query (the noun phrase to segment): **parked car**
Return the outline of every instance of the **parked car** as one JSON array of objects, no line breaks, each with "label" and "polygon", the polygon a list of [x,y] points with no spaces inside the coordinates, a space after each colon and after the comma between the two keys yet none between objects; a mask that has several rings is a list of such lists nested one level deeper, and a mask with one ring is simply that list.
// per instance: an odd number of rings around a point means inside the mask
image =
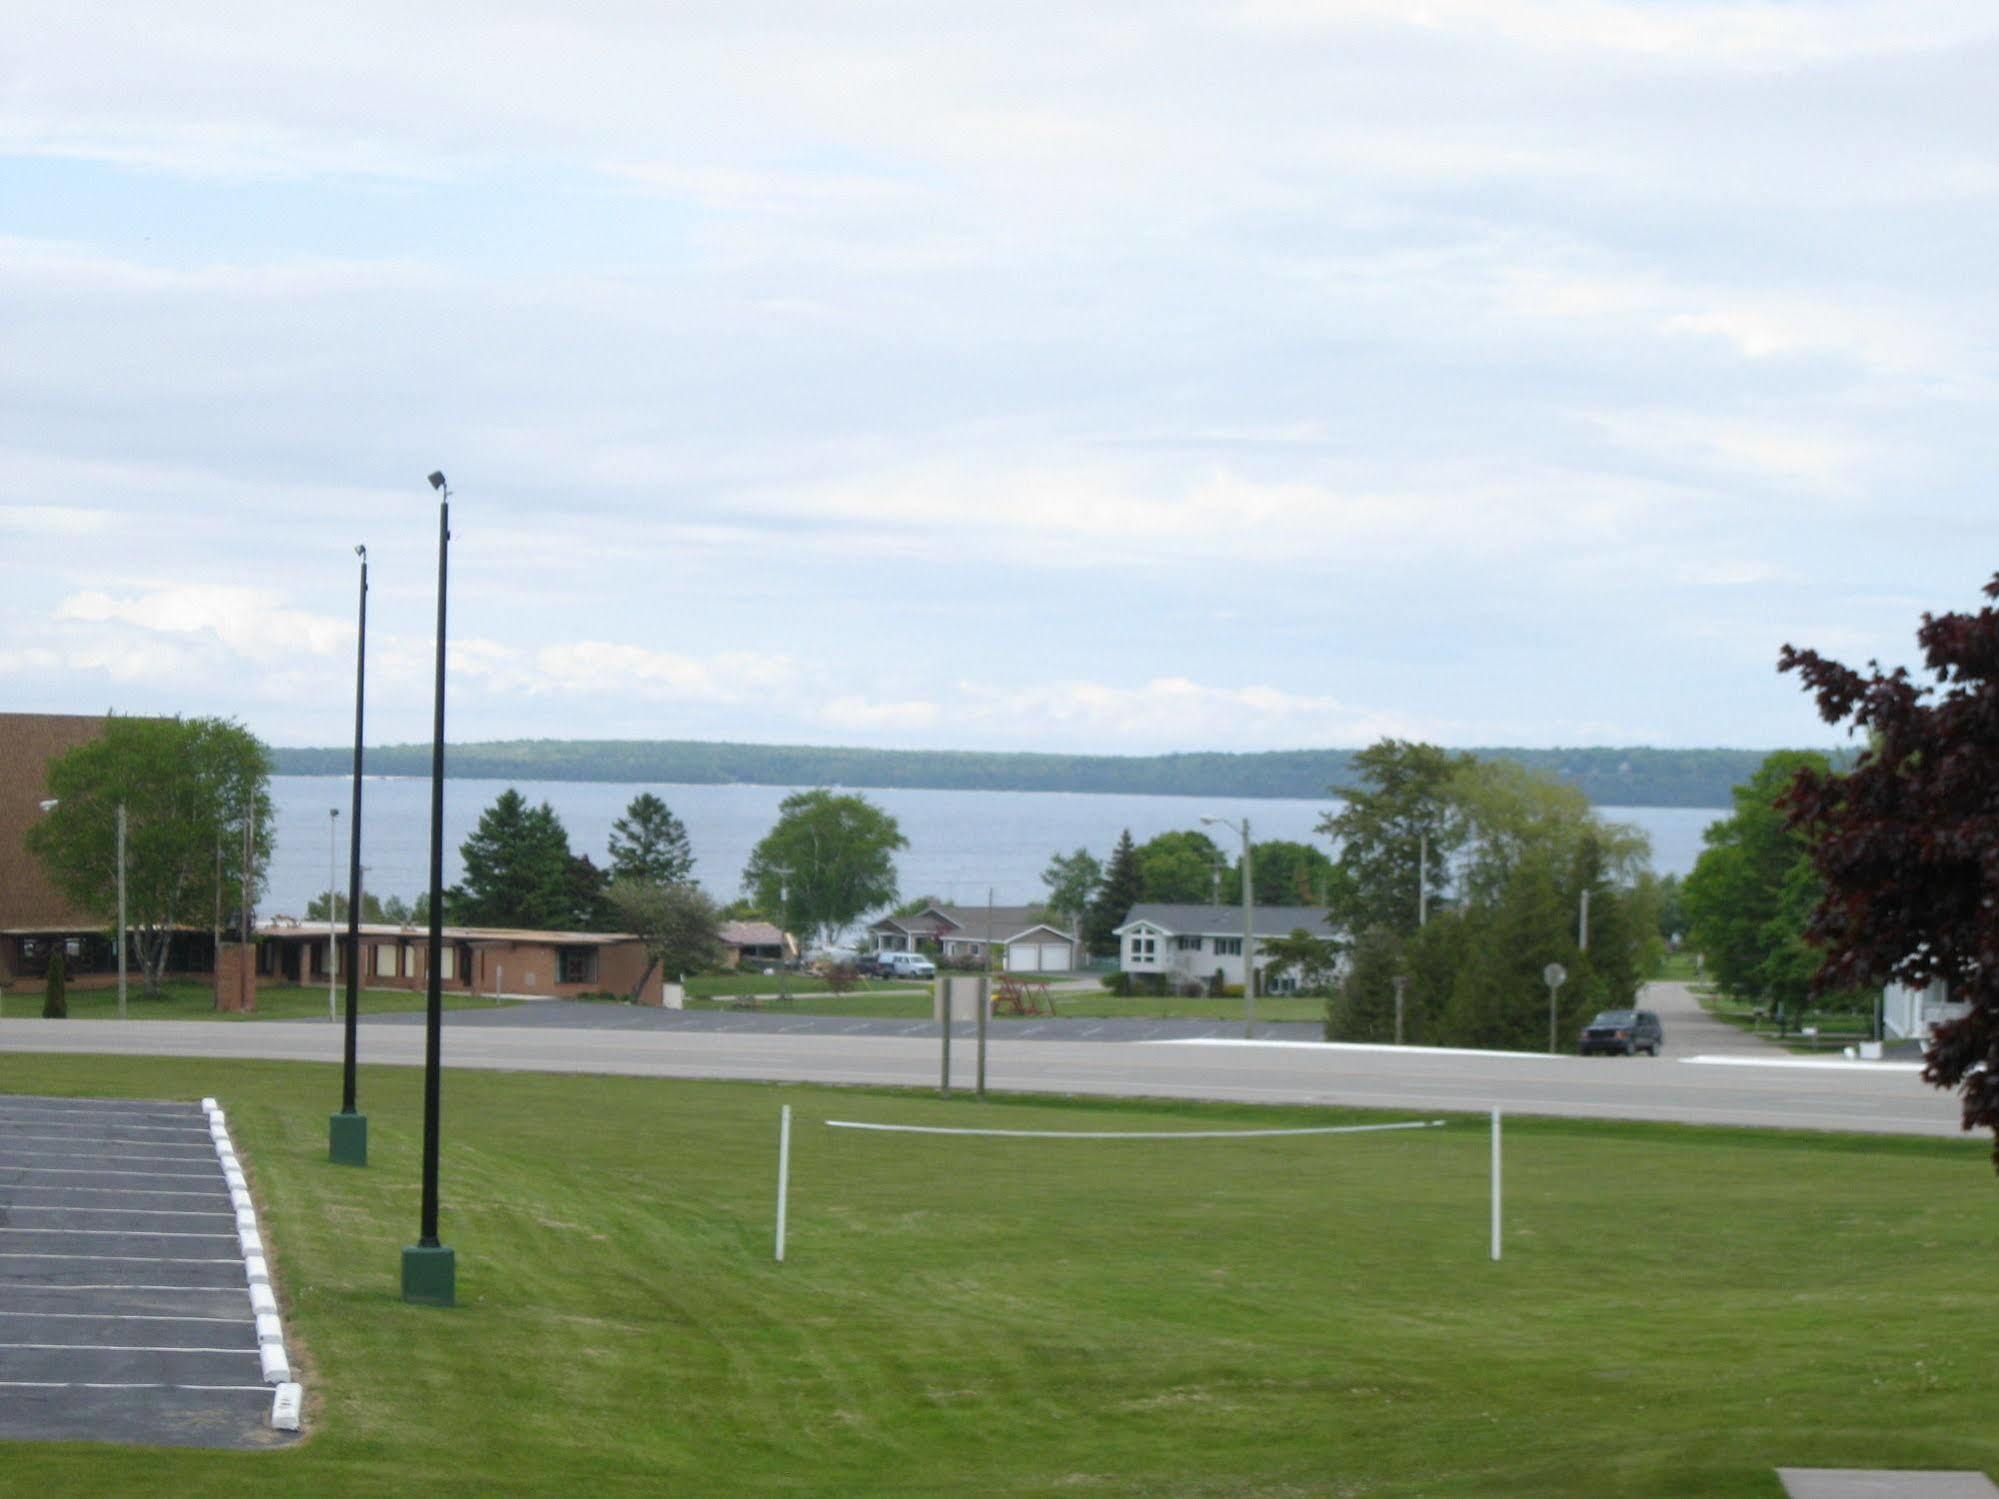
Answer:
[{"label": "parked car", "polygon": [[868,953],[860,957],[853,966],[858,974],[864,978],[880,978],[888,975],[883,962],[883,955],[879,953]]},{"label": "parked car", "polygon": [[1579,1053],[1585,1056],[1598,1053],[1632,1055],[1642,1052],[1657,1057],[1663,1042],[1663,1027],[1656,1013],[1642,1010],[1611,1010],[1598,1013],[1581,1032]]},{"label": "parked car", "polygon": [[881,969],[884,977],[903,979],[934,979],[937,972],[935,964],[927,957],[918,953],[899,951],[881,954]]}]

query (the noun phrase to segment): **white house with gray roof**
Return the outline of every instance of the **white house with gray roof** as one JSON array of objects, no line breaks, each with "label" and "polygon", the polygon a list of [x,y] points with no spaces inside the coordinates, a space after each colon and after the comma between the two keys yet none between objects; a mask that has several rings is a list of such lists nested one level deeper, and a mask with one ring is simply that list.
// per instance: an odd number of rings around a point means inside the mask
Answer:
[{"label": "white house with gray roof", "polygon": [[[1120,941],[1120,966],[1127,974],[1162,975],[1170,986],[1190,981],[1210,981],[1219,970],[1224,984],[1239,985],[1244,981],[1243,914],[1241,906],[1141,903],[1132,907],[1124,924],[1114,930]],[[1326,907],[1256,906],[1251,909],[1252,933],[1256,943],[1252,959],[1260,976],[1268,964],[1262,946],[1267,939],[1287,937],[1299,928],[1325,940],[1334,936]],[[1271,988],[1259,977],[1261,992],[1288,992],[1296,977],[1286,973]]]}]

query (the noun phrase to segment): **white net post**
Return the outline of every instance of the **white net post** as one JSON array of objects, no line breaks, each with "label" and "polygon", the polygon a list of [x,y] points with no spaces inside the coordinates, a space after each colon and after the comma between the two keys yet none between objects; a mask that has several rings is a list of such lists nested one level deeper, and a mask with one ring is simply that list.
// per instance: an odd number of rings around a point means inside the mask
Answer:
[{"label": "white net post", "polygon": [[1501,1112],[1497,1107],[1491,1111],[1490,1205],[1490,1259],[1498,1263],[1502,1254],[1501,1230],[1502,1224],[1502,1135]]},{"label": "white net post", "polygon": [[784,1262],[787,1224],[788,1188],[788,1173],[792,1110],[788,1104],[781,1107],[775,1234],[774,1260],[779,1263]]}]

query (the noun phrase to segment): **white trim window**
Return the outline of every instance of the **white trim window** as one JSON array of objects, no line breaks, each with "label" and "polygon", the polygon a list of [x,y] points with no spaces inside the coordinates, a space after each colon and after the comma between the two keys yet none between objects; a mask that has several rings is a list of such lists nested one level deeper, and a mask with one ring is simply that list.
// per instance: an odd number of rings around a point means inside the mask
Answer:
[{"label": "white trim window", "polygon": [[1133,961],[1146,962],[1156,961],[1156,938],[1150,934],[1135,934],[1130,938]]}]

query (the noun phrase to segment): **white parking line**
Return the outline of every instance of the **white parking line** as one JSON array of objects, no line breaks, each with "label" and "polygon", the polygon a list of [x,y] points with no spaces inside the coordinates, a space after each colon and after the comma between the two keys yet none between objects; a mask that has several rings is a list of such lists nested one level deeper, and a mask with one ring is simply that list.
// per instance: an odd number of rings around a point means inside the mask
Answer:
[{"label": "white parking line", "polygon": [[[70,1194],[77,1193],[141,1195],[207,1199],[212,1200],[218,1195],[215,1190],[200,1191],[188,1190],[156,1189],[129,1186],[93,1187],[68,1184],[39,1185],[18,1182],[9,1184],[16,1191]],[[105,1211],[168,1211],[162,1210],[112,1208]],[[16,1203],[11,1206],[18,1208],[50,1205]]]},{"label": "white parking line", "polygon": [[[11,1140],[22,1140],[73,1145],[79,1143],[88,1144],[103,1138],[90,1132],[80,1132],[79,1135],[61,1135],[55,1136],[18,1134],[11,1136]],[[200,1141],[192,1141],[183,1147],[172,1142],[112,1141],[119,1144],[143,1144],[158,1148],[198,1150],[204,1147]]]},{"label": "white parking line", "polygon": [[235,1285],[209,1287],[148,1284],[144,1283],[54,1283],[9,1282],[8,1289],[16,1292],[125,1291],[224,1294],[247,1298],[247,1287]]},{"label": "white parking line", "polygon": [[30,1167],[0,1163],[0,1173],[17,1172],[32,1174],[52,1174],[135,1177],[143,1177],[151,1180],[175,1179],[212,1181],[217,1172],[183,1173],[170,1173],[147,1171],[98,1170],[80,1167]]},{"label": "white parking line", "polygon": [[257,1349],[225,1348],[173,1345],[105,1345],[32,1342],[12,1343],[0,1342],[0,1350],[11,1349],[37,1351],[101,1351],[198,1354],[257,1357]]},{"label": "white parking line", "polygon": [[[9,1153],[27,1159],[69,1159],[78,1157],[91,1160],[110,1160],[128,1162],[150,1162],[168,1164],[196,1162],[213,1153],[196,1150],[193,1154],[169,1156],[99,1152],[93,1151],[88,1153],[23,1151]],[[0,1169],[4,1167],[10,1163],[0,1163]]]},{"label": "white parking line", "polygon": [[233,1213],[219,1210],[179,1210],[148,1208],[86,1207],[63,1204],[16,1204],[7,1205],[8,1212],[35,1211],[87,1213],[119,1213],[154,1216],[196,1216],[214,1218],[233,1219]]},{"label": "white parking line", "polygon": [[42,1252],[0,1252],[0,1259],[78,1260],[101,1262],[216,1264],[240,1265],[240,1258],[207,1258],[81,1254],[66,1254]]},{"label": "white parking line", "polygon": [[133,1229],[90,1229],[65,1227],[47,1228],[32,1228],[0,1225],[0,1233],[57,1235],[175,1237],[223,1239],[235,1239],[235,1233]]},{"label": "white parking line", "polygon": [[[86,1124],[79,1124],[72,1127],[80,1131],[104,1128],[111,1128],[135,1131],[180,1133],[204,1136],[208,1135],[208,1126],[201,1124],[173,1125],[113,1124],[100,1119],[92,1119]],[[58,1125],[64,1122],[54,1116],[16,1115],[0,1113],[0,1124],[15,1123],[26,1123],[38,1125]]]},{"label": "white parking line", "polygon": [[8,1381],[0,1381],[0,1388],[85,1389],[182,1390],[212,1392],[226,1392],[237,1391],[269,1394],[269,1385],[147,1383],[131,1382],[40,1381]]},{"label": "white parking line", "polygon": [[243,1317],[222,1317],[195,1315],[105,1313],[0,1310],[0,1317],[23,1317],[30,1318],[92,1320],[184,1321],[210,1322],[241,1326]]}]

